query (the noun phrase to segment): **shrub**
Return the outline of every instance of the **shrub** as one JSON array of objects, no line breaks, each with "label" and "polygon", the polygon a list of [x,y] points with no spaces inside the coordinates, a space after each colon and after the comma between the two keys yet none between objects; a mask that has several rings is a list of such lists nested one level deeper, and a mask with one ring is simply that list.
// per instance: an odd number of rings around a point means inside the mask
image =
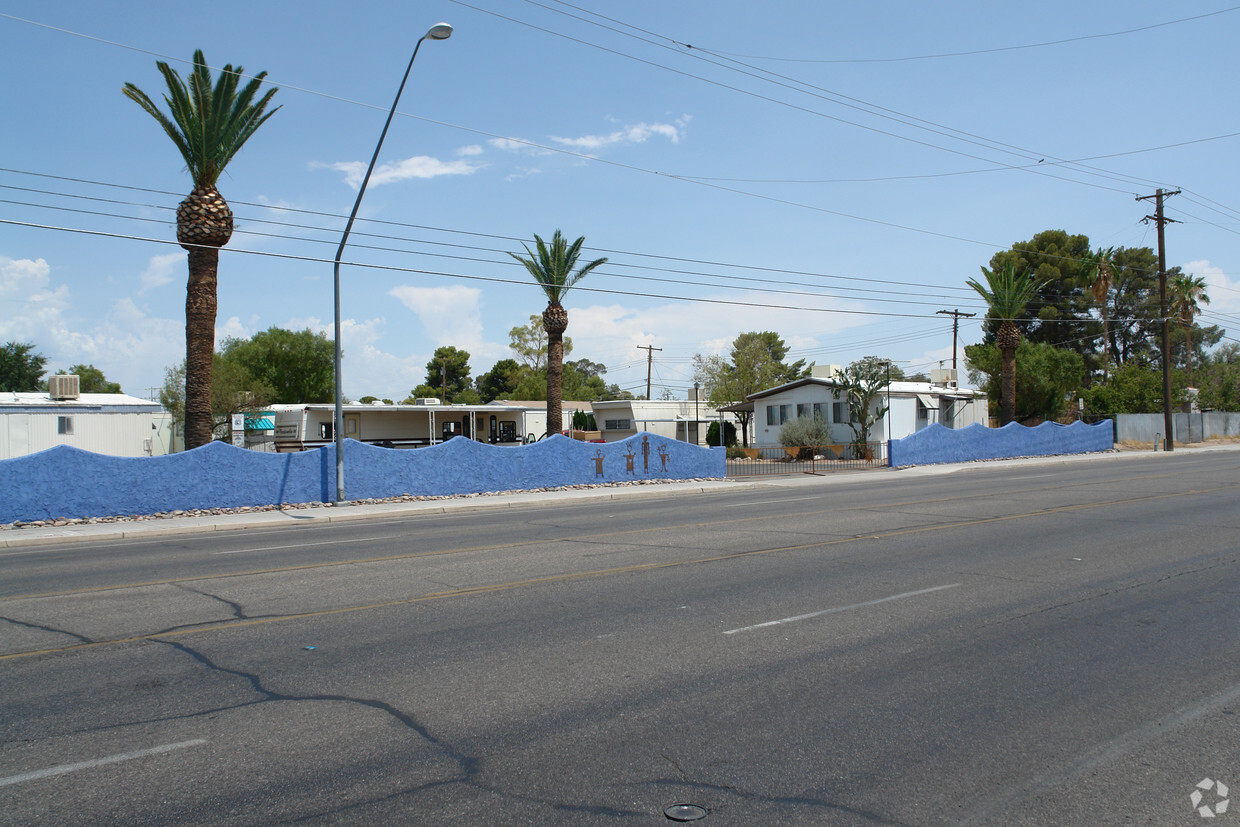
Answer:
[{"label": "shrub", "polygon": [[[797,447],[822,446],[830,444],[830,435],[828,427],[820,417],[814,417],[802,416],[783,425],[780,430],[779,441],[785,447]],[[812,458],[813,450],[802,450],[798,458],[802,460]]]},{"label": "shrub", "polygon": [[[706,437],[707,446],[717,447],[720,445],[719,438],[719,422],[713,422],[709,425]],[[730,422],[724,422],[724,444],[729,448],[735,446],[737,441],[735,426]]]}]

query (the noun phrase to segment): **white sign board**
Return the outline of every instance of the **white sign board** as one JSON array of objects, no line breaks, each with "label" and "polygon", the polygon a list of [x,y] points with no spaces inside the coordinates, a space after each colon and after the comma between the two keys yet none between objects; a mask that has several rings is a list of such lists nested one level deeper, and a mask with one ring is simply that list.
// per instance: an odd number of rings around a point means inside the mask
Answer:
[{"label": "white sign board", "polygon": [[244,414],[231,414],[231,441],[234,446],[243,448],[245,445],[245,418]]}]

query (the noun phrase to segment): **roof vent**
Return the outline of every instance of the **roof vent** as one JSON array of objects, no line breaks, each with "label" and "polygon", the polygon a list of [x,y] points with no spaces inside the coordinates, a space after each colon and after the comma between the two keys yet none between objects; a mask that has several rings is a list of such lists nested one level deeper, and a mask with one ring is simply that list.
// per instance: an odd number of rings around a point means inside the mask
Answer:
[{"label": "roof vent", "polygon": [[53,400],[60,401],[77,399],[80,395],[80,378],[76,375],[62,375],[49,376],[48,381],[49,397]]},{"label": "roof vent", "polygon": [[439,405],[442,404],[440,399],[436,397],[424,397],[422,398],[415,398],[414,405],[427,406]]}]

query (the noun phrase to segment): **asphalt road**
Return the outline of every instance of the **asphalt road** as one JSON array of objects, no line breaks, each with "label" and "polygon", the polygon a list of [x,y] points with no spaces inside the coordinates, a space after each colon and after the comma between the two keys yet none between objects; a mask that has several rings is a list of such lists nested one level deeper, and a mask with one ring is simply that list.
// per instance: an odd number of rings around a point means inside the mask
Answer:
[{"label": "asphalt road", "polygon": [[[1166,456],[862,473],[699,495],[563,503],[317,525],[3,550],[0,554],[0,821],[7,824],[347,823],[352,824],[667,823],[664,808],[684,802],[707,810],[703,824],[1200,824],[1197,806],[1220,810],[1219,782],[1240,791],[1240,451]],[[1240,804],[1207,823],[1240,822]]]}]

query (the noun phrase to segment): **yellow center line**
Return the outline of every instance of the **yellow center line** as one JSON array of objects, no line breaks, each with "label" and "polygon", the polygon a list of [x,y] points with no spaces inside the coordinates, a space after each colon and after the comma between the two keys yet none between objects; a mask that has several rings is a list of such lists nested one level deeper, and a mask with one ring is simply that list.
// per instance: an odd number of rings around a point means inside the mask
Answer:
[{"label": "yellow center line", "polygon": [[626,574],[701,565],[773,554],[842,545],[862,541],[887,539],[911,534],[959,528],[1144,502],[1213,493],[1240,488],[1239,484],[1197,489],[1093,503],[1074,504],[1029,512],[901,529],[878,533],[816,541],[809,543],[750,550],[677,561],[664,561],[566,573],[436,592],[403,599],[268,617],[217,623],[183,629],[0,655],[0,661],[50,654],[71,652],[119,644],[159,640],[210,631],[220,631],[261,625],[355,613],[460,597],[496,593],[544,585]]}]

